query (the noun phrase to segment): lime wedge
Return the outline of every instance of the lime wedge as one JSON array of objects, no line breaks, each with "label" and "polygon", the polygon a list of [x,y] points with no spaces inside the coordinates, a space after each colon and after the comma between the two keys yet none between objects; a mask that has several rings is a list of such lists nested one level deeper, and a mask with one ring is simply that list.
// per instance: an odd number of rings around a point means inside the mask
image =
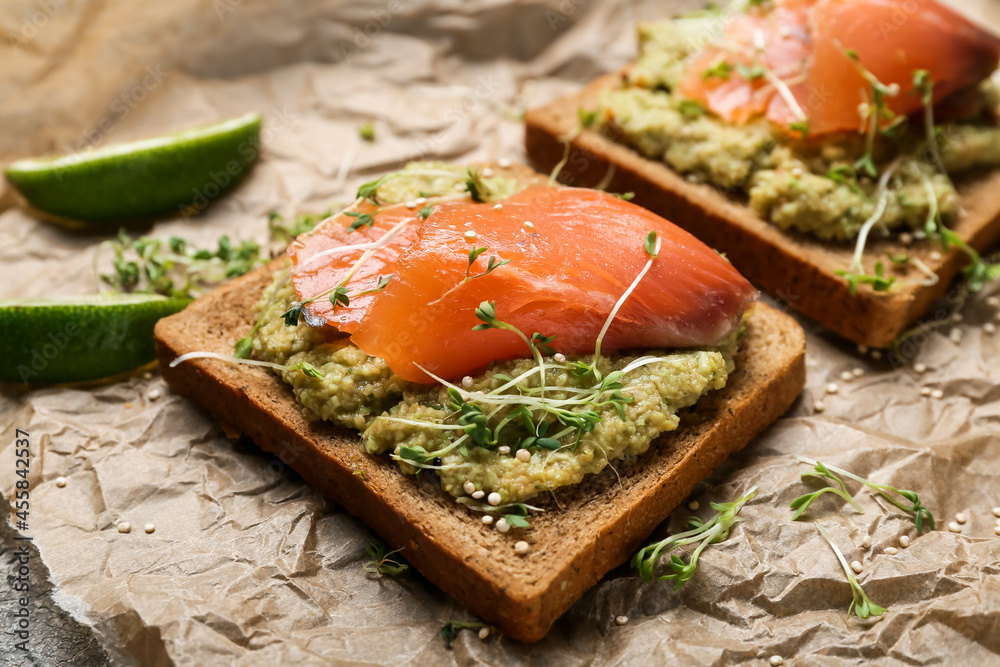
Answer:
[{"label": "lime wedge", "polygon": [[0,381],[45,384],[76,382],[100,379],[133,369],[155,359],[153,328],[158,319],[182,310],[191,300],[141,294],[94,295],[41,300],[0,300]]},{"label": "lime wedge", "polygon": [[60,218],[86,223],[108,224],[153,217],[157,215],[203,209],[208,203],[233,186],[248,172],[260,151],[261,115],[249,114],[238,118],[161,137],[102,147],[65,156],[23,160],[12,164],[4,171],[8,181],[37,209]]}]

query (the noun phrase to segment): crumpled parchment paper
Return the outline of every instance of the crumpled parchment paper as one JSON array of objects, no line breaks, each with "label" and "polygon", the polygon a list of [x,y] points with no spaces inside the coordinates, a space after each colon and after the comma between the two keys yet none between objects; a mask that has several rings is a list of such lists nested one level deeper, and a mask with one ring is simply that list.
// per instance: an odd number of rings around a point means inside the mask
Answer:
[{"label": "crumpled parchment paper", "polygon": [[[994,284],[964,309],[964,321],[930,334],[909,367],[895,369],[807,323],[809,386],[789,414],[697,488],[698,516],[710,516],[709,501],[729,501],[756,485],[761,489],[728,541],[706,549],[694,579],[676,593],[666,583],[644,584],[624,565],[589,591],[536,646],[463,633],[449,651],[438,632],[448,620],[471,620],[467,612],[418,575],[373,580],[361,570],[371,532],[246,440],[229,441],[216,423],[166,387],[155,371],[93,388],[0,389],[0,488],[12,498],[14,429],[27,430],[33,439],[31,533],[56,584],[58,602],[95,631],[120,664],[526,663],[551,665],[625,663],[730,664],[783,656],[788,664],[852,664],[858,662],[983,664],[1000,661],[1000,541],[990,509],[1000,504],[1000,336],[988,336],[980,326],[998,315],[985,298],[1000,291]],[[0,46],[0,161],[151,135],[259,110],[266,118],[262,160],[240,187],[195,218],[159,221],[149,232],[212,245],[222,235],[266,241],[266,213],[318,211],[349,199],[356,185],[415,157],[464,161],[523,157],[520,111],[559,96],[628,61],[634,53],[633,23],[700,4],[580,0],[376,0],[320,3],[249,0],[107,3],[96,0],[20,0],[0,7],[0,23],[7,37]],[[66,232],[24,214],[9,188],[0,192],[0,297],[90,293],[98,288],[90,264],[102,236]],[[918,535],[909,518],[866,491],[858,494],[863,516],[827,496],[812,507],[808,521],[791,523],[788,502],[807,491],[795,453],[816,457],[881,482],[915,490],[938,519],[938,531]],[[846,618],[851,589],[816,524],[824,526],[849,559],[865,564],[859,579],[870,597],[890,610],[879,622]],[[964,7],[996,20],[997,7],[985,0]],[[356,128],[373,120],[378,140],[362,143]],[[904,534],[913,542],[894,557],[883,552]],[[958,511],[969,517],[958,534],[946,528]],[[676,531],[691,511],[681,506],[668,527]],[[943,392],[942,399],[921,395],[922,387]],[[128,535],[115,530],[123,519],[134,527]],[[840,375],[856,368],[864,373],[847,382]]]}]

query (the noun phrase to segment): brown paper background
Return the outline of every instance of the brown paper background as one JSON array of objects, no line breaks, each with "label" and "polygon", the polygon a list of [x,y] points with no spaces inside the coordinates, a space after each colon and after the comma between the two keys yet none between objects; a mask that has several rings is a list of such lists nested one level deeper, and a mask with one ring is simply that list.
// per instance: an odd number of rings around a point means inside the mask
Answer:
[{"label": "brown paper background", "polygon": [[[371,532],[246,441],[231,441],[191,403],[170,393],[156,372],[93,388],[0,389],[0,489],[12,496],[14,428],[32,433],[32,534],[57,587],[57,600],[80,621],[95,628],[107,650],[122,664],[457,664],[756,663],[778,653],[792,664],[850,665],[868,658],[891,664],[1000,663],[1000,546],[990,508],[1000,504],[1000,337],[982,334],[981,324],[997,316],[984,297],[1000,292],[994,284],[966,308],[960,344],[935,332],[914,360],[929,367],[925,375],[868,358],[807,322],[809,387],[790,413],[694,492],[706,517],[708,501],[727,501],[756,484],[762,489],[728,542],[707,549],[695,578],[678,593],[665,584],[642,584],[626,566],[609,573],[535,645],[480,640],[466,631],[448,651],[438,633],[445,621],[471,618],[455,602],[418,576],[370,580],[361,570]],[[151,135],[258,110],[266,115],[264,157],[241,186],[197,218],[160,220],[150,231],[164,237],[177,233],[207,245],[223,234],[265,241],[267,211],[317,211],[348,198],[356,185],[417,156],[463,161],[523,157],[518,112],[563,94],[626,62],[634,53],[633,23],[698,3],[565,0],[413,0],[269,3],[257,0],[129,2],[15,0],[0,6],[0,163],[31,155]],[[67,232],[24,213],[6,184],[0,192],[0,297],[87,293],[98,288],[90,263],[101,236]],[[815,504],[808,522],[791,523],[787,503],[805,491],[793,453],[816,456],[876,480],[915,489],[938,519],[940,531],[917,537],[911,520],[862,492],[863,516],[828,499]],[[877,624],[846,618],[850,588],[814,523],[825,525],[848,557],[866,563],[860,579],[871,598],[891,609]],[[391,20],[355,52],[348,44],[377,12],[388,12]],[[954,2],[1000,25],[995,3]],[[812,408],[831,380],[842,386],[819,415]],[[374,120],[378,141],[367,145],[356,138],[359,124]],[[905,533],[917,539],[895,557],[880,553]],[[960,510],[971,517],[959,535],[944,528]],[[858,366],[866,375],[845,384],[839,374]],[[921,397],[923,386],[944,391],[943,400]],[[347,154],[355,156],[345,179],[337,177]],[[866,534],[876,543],[870,552],[856,547]],[[124,519],[135,527],[125,536],[114,529]],[[675,529],[689,512],[682,507],[672,517]],[[53,483],[61,474],[70,480],[62,490]],[[622,613],[632,620],[623,627],[613,622]]]}]

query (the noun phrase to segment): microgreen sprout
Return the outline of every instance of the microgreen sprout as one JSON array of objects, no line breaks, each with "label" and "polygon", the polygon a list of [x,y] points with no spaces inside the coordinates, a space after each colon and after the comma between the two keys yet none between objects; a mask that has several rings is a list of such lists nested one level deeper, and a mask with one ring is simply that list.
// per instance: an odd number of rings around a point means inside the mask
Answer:
[{"label": "microgreen sprout", "polygon": [[792,501],[790,506],[795,512],[791,520],[798,520],[813,502],[825,493],[830,492],[840,496],[855,508],[862,515],[864,511],[847,490],[844,482],[827,468],[823,463],[817,462],[813,473],[805,473],[801,475],[802,480],[813,479],[830,479],[837,483],[837,487],[827,486],[819,490],[799,497]]},{"label": "microgreen sprout", "polygon": [[845,277],[852,295],[855,295],[860,284],[870,284],[875,291],[888,291],[895,282],[895,277],[885,277],[884,265],[880,262],[875,265],[875,275],[867,274],[862,263],[864,251],[870,231],[882,218],[887,208],[889,199],[889,184],[891,179],[900,165],[900,161],[896,160],[885,170],[879,180],[875,194],[877,200],[875,208],[872,214],[863,224],[859,232],[852,260],[852,264],[850,270],[837,270],[836,274]]},{"label": "microgreen sprout", "polygon": [[366,573],[373,574],[380,578],[385,575],[396,576],[408,571],[409,567],[401,557],[392,557],[403,550],[402,548],[390,551],[387,544],[380,540],[374,539],[366,546],[366,553],[374,559],[364,563],[362,568]]},{"label": "microgreen sprout", "polygon": [[453,642],[457,637],[459,632],[463,629],[468,629],[475,630],[485,628],[491,628],[485,622],[466,622],[452,621],[447,623],[442,627],[441,634],[442,638],[447,642]]},{"label": "microgreen sprout", "polygon": [[375,218],[371,213],[364,213],[353,211],[345,211],[344,215],[355,218],[349,226],[349,232],[355,231],[363,227],[368,227],[370,228],[374,226]]},{"label": "microgreen sprout", "polygon": [[275,211],[268,212],[268,226],[272,239],[279,243],[282,249],[288,245],[295,237],[313,230],[319,222],[330,217],[333,212],[329,210],[320,214],[303,213],[295,215],[291,221],[286,221],[284,217]]},{"label": "microgreen sprout", "polygon": [[698,119],[706,113],[706,108],[696,100],[684,99],[678,103],[678,110],[686,119]]},{"label": "microgreen sprout", "polygon": [[427,219],[431,215],[433,211],[433,206],[429,204],[423,207],[418,213],[418,218],[423,221]]},{"label": "microgreen sprout", "polygon": [[302,362],[291,365],[286,365],[270,362],[250,359],[204,351],[197,351],[184,354],[174,359],[170,364],[170,368],[192,359],[214,359],[237,364],[252,365],[264,367],[279,371],[299,371],[310,378],[322,378],[326,375],[308,362]]},{"label": "microgreen sprout", "polygon": [[833,550],[846,575],[851,587],[853,599],[848,611],[848,619],[854,612],[860,619],[867,619],[871,617],[879,617],[888,610],[876,604],[870,600],[858,582],[844,555],[832,540],[822,526],[817,525],[818,530]]},{"label": "microgreen sprout", "polygon": [[919,69],[913,71],[913,81],[914,87],[910,94],[919,94],[924,108],[924,123],[928,150],[930,151],[936,167],[943,174],[948,175],[942,160],[935,130],[934,119],[933,98],[934,82],[927,70]]},{"label": "microgreen sprout", "polygon": [[348,288],[344,285],[339,285],[329,294],[329,299],[335,311],[338,306],[350,306],[350,299],[348,295]]},{"label": "microgreen sprout", "polygon": [[361,125],[358,129],[359,137],[363,140],[369,142],[373,142],[376,137],[373,123],[368,122]]},{"label": "microgreen sprout", "polygon": [[855,164],[854,168],[860,173],[864,173],[873,178],[878,177],[878,170],[874,162],[875,140],[880,133],[892,136],[900,129],[906,117],[898,119],[888,106],[885,99],[899,95],[899,84],[885,85],[877,78],[861,63],[858,53],[852,49],[844,49],[844,53],[853,63],[870,87],[871,99],[865,104],[862,119],[867,125],[865,153]]},{"label": "microgreen sprout", "polygon": [[[892,486],[876,484],[851,472],[832,466],[823,466],[828,470],[854,480],[872,489],[896,507],[908,513],[913,514],[914,521],[918,531],[924,530],[925,521],[930,530],[935,530],[935,522],[932,514],[922,505],[918,495],[912,491],[898,489]],[[795,456],[802,462],[809,465],[819,466],[819,462],[800,456]]]},{"label": "microgreen sprout", "polygon": [[577,111],[579,123],[583,127],[589,127],[595,124],[598,118],[598,112],[595,110],[587,110],[582,107],[578,107]]},{"label": "microgreen sprout", "polygon": [[465,188],[473,202],[481,203],[486,202],[488,197],[488,188],[483,180],[481,170],[470,168],[467,171],[465,182]]},{"label": "microgreen sprout", "polygon": [[469,275],[476,261],[480,255],[487,251],[488,247],[474,247],[469,250],[468,257],[469,261],[464,282],[490,274],[494,270],[510,262],[512,259],[498,260],[496,256],[490,256],[488,262],[486,270],[479,274]]},{"label": "microgreen sprout", "polygon": [[706,81],[713,78],[717,78],[724,81],[729,80],[731,74],[734,69],[734,65],[728,60],[724,59],[720,59],[707,68],[702,74],[702,78]]},{"label": "microgreen sprout", "polygon": [[707,522],[695,521],[690,529],[649,545],[637,552],[630,561],[631,566],[637,569],[642,580],[649,581],[656,579],[655,570],[661,554],[668,554],[677,548],[696,543],[699,543],[686,564],[678,554],[670,554],[670,562],[671,574],[660,576],[657,580],[665,580],[674,582],[674,590],[678,589],[694,575],[702,551],[710,544],[720,542],[728,538],[731,528],[744,520],[738,515],[743,506],[758,493],[756,486],[745,495],[732,502],[726,503],[710,503],[717,513]]}]

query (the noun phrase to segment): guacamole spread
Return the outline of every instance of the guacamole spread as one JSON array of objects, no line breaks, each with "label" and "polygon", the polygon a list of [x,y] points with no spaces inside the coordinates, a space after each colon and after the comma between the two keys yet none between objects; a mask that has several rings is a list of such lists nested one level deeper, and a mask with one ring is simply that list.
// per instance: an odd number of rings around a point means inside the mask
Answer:
[{"label": "guacamole spread", "polygon": [[[825,240],[847,240],[856,236],[864,223],[878,211],[880,198],[876,180],[858,172],[854,167],[865,154],[865,137],[856,134],[811,140],[775,130],[766,119],[758,119],[741,126],[727,122],[677,92],[690,57],[698,53],[723,22],[705,11],[701,15],[639,26],[640,55],[620,87],[600,93],[596,118],[607,126],[607,133],[649,158],[661,160],[693,181],[709,183],[744,198],[761,217],[783,229],[809,233]],[[922,229],[935,206],[945,221],[956,218],[960,200],[949,177],[935,169],[933,161],[915,158],[925,149],[926,137],[918,122],[901,126],[896,134],[879,141],[874,157],[881,174],[888,165],[896,165],[887,183],[889,195],[879,222],[886,229]],[[942,164],[949,173],[1000,165],[1000,131],[992,117],[998,94],[989,80],[981,86],[974,120],[937,126]],[[740,76],[735,70],[725,76]]]}]

